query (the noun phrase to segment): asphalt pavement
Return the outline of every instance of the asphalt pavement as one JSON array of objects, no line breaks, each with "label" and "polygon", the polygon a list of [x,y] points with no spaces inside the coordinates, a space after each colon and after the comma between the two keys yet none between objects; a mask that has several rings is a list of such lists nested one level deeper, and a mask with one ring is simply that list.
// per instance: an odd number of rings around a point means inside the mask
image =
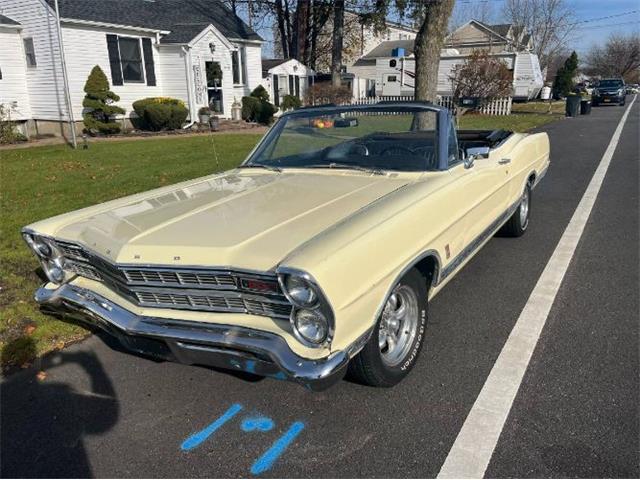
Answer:
[{"label": "asphalt pavement", "polygon": [[[155,362],[119,351],[97,336],[42,359],[38,364],[1,381],[0,468],[1,477],[436,477],[517,319],[578,204],[626,107],[609,106],[592,109],[592,115],[558,121],[543,128],[551,138],[552,162],[549,173],[534,192],[531,222],[527,235],[517,239],[494,237],[431,303],[425,348],[412,374],[394,389],[372,389],[345,380],[325,392],[312,393],[294,384],[197,367]],[[639,226],[638,222],[639,102],[633,106],[598,197],[535,350],[487,470],[487,477],[640,477],[639,376]],[[47,372],[46,380],[35,379],[39,370]]]}]

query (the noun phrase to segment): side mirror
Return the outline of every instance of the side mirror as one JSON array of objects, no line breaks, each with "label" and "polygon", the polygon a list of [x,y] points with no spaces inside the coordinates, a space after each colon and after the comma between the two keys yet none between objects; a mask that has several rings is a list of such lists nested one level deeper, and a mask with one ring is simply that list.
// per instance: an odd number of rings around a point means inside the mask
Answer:
[{"label": "side mirror", "polygon": [[476,159],[485,159],[489,157],[490,147],[475,147],[466,149],[466,156],[464,160],[464,167],[468,169],[472,167]]}]

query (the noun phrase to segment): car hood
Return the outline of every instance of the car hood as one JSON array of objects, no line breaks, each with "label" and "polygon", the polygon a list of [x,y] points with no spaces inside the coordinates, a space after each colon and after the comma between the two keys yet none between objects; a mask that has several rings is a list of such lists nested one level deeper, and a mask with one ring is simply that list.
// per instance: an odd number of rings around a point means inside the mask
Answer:
[{"label": "car hood", "polygon": [[113,208],[93,210],[68,222],[59,222],[52,234],[61,239],[77,242],[117,263],[154,264],[229,267],[263,271],[270,270],[295,249],[322,232],[380,198],[405,186],[410,180],[398,176],[365,174],[358,172],[287,172],[279,173],[239,170],[185,184],[116,202]]}]

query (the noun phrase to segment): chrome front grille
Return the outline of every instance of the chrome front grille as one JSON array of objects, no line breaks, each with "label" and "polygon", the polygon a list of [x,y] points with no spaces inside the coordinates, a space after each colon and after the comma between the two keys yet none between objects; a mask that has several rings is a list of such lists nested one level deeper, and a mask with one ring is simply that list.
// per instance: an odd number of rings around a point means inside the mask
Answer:
[{"label": "chrome front grille", "polygon": [[221,286],[236,287],[235,278],[230,274],[189,271],[171,270],[135,269],[133,268],[123,268],[122,270],[128,282],[134,284],[161,284],[169,286],[206,286],[221,287]]},{"label": "chrome front grille", "polygon": [[[57,246],[66,258],[65,268],[80,276],[105,283],[109,287],[129,300],[143,307],[180,309],[232,313],[244,313],[288,319],[291,313],[292,307],[279,288],[276,276],[229,271],[159,267],[138,267],[117,265],[75,244],[57,241]],[[245,289],[248,280],[263,284],[273,285],[274,291],[258,291]]]}]

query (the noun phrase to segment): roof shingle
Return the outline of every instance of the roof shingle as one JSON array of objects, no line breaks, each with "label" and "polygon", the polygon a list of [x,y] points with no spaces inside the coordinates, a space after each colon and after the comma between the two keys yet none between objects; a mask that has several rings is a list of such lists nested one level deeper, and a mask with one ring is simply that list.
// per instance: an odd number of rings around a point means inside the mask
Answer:
[{"label": "roof shingle", "polygon": [[[162,39],[160,43],[187,43],[211,23],[228,39],[263,40],[260,36],[234,14],[219,0],[59,0],[60,15],[64,18],[99,22],[170,31],[171,33]],[[46,0],[53,7],[54,0]]]},{"label": "roof shingle", "polygon": [[1,14],[0,15],[0,24],[5,25],[20,25],[20,23],[8,17]]}]

